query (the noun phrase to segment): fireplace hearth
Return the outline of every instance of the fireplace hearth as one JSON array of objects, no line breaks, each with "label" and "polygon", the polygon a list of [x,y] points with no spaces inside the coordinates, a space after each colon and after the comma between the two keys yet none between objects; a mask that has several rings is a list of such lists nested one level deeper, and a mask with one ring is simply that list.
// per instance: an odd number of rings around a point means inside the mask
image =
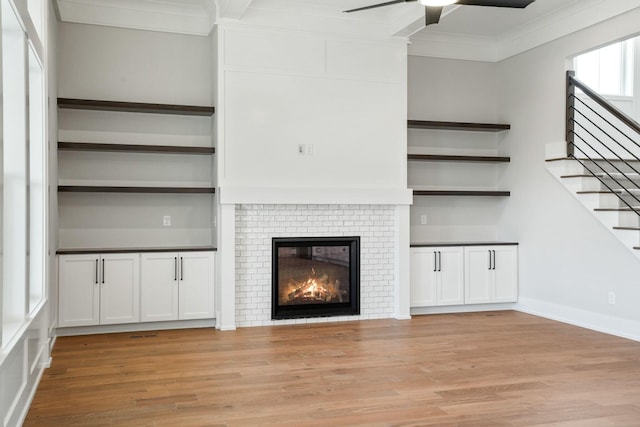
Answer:
[{"label": "fireplace hearth", "polygon": [[272,319],[281,319],[352,315],[357,315],[360,311],[360,237],[298,237],[296,238],[274,238],[272,242]]}]

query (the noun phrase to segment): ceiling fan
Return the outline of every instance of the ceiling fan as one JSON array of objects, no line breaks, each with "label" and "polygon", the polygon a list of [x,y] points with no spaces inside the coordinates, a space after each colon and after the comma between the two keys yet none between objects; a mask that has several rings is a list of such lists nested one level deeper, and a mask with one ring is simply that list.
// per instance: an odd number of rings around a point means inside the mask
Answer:
[{"label": "ceiling fan", "polygon": [[451,4],[496,7],[515,8],[525,8],[536,0],[393,0],[386,2],[357,8],[344,11],[345,13],[349,13],[376,8],[388,6],[395,4],[418,1],[425,6],[425,13],[426,25],[437,24],[439,21],[442,13],[443,7]]}]

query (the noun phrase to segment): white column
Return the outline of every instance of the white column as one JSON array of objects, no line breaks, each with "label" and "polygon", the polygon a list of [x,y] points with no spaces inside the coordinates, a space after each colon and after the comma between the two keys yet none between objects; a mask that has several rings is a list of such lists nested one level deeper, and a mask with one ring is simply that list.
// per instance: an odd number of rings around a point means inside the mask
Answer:
[{"label": "white column", "polygon": [[235,306],[235,246],[235,204],[219,204],[217,221],[218,237],[216,291],[216,328],[223,331],[236,329]]},{"label": "white column", "polygon": [[396,270],[395,275],[395,295],[394,318],[401,320],[407,320],[411,318],[410,311],[410,205],[398,205],[395,210],[396,224],[395,259]]}]

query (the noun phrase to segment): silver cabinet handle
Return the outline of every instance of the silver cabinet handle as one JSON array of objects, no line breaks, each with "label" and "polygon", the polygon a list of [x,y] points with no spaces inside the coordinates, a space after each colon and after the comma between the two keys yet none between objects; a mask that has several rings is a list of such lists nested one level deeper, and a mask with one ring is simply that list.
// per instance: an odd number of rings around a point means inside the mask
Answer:
[{"label": "silver cabinet handle", "polygon": [[102,284],[106,283],[105,282],[105,261],[103,257],[102,262]]},{"label": "silver cabinet handle", "polygon": [[488,262],[488,270],[492,270],[492,251],[490,250],[488,250],[488,257],[489,255]]},{"label": "silver cabinet handle", "polygon": [[183,257],[180,257],[180,280],[183,281],[184,271]]},{"label": "silver cabinet handle", "polygon": [[100,260],[96,259],[95,272],[95,283],[98,284],[99,282],[99,261]]},{"label": "silver cabinet handle", "polygon": [[177,269],[178,271],[177,257],[174,257],[174,281],[177,281]]},{"label": "silver cabinet handle", "polygon": [[493,254],[493,270],[497,269],[496,268],[496,257],[495,250],[492,250]]},{"label": "silver cabinet handle", "polygon": [[438,262],[436,261],[438,261],[437,256],[437,251],[434,251],[434,267],[433,271],[435,272],[439,271],[437,269]]},{"label": "silver cabinet handle", "polygon": [[441,271],[442,269],[441,253],[442,252],[438,251],[438,271]]}]

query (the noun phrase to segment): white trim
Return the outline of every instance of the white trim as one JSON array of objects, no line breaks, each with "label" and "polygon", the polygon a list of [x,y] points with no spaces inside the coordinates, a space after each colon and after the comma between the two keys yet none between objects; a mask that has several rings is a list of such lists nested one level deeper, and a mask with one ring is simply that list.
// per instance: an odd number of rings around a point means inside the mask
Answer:
[{"label": "white trim", "polygon": [[217,0],[218,17],[223,18],[228,18],[238,20],[242,19],[242,18],[250,6],[253,0]]},{"label": "white trim", "polygon": [[411,307],[411,315],[447,314],[464,313],[486,312],[497,311],[514,310],[517,305],[513,303],[494,303],[490,304],[461,305],[451,306],[443,306],[421,307]]},{"label": "white trim", "polygon": [[37,378],[32,387],[28,397],[25,404],[22,409],[22,411],[19,417],[19,425],[23,424],[27,416],[32,403],[44,373],[45,369],[51,365],[47,366],[42,366],[37,376]]},{"label": "white trim", "polygon": [[112,0],[56,0],[62,21],[69,22],[127,28],[204,36],[209,35],[212,25],[212,20],[209,12],[203,3],[200,7],[176,4],[172,6],[168,3],[158,3],[142,2],[135,0],[123,0],[116,2]]},{"label": "white trim", "polygon": [[220,204],[341,204],[366,204],[389,205],[411,205],[413,201],[412,189],[348,189],[326,188],[270,188],[248,187],[225,187],[219,189],[218,194]]},{"label": "white trim", "polygon": [[572,307],[529,298],[521,298],[516,305],[515,310],[526,313],[565,323],[616,336],[629,339],[636,341],[640,341],[640,322],[595,312]]},{"label": "white trim", "polygon": [[161,322],[151,322],[143,323],[121,324],[77,327],[57,328],[57,336],[71,336],[96,334],[115,333],[143,332],[148,331],[178,329],[203,328],[215,328],[215,319],[200,319],[196,320],[171,321]]}]

